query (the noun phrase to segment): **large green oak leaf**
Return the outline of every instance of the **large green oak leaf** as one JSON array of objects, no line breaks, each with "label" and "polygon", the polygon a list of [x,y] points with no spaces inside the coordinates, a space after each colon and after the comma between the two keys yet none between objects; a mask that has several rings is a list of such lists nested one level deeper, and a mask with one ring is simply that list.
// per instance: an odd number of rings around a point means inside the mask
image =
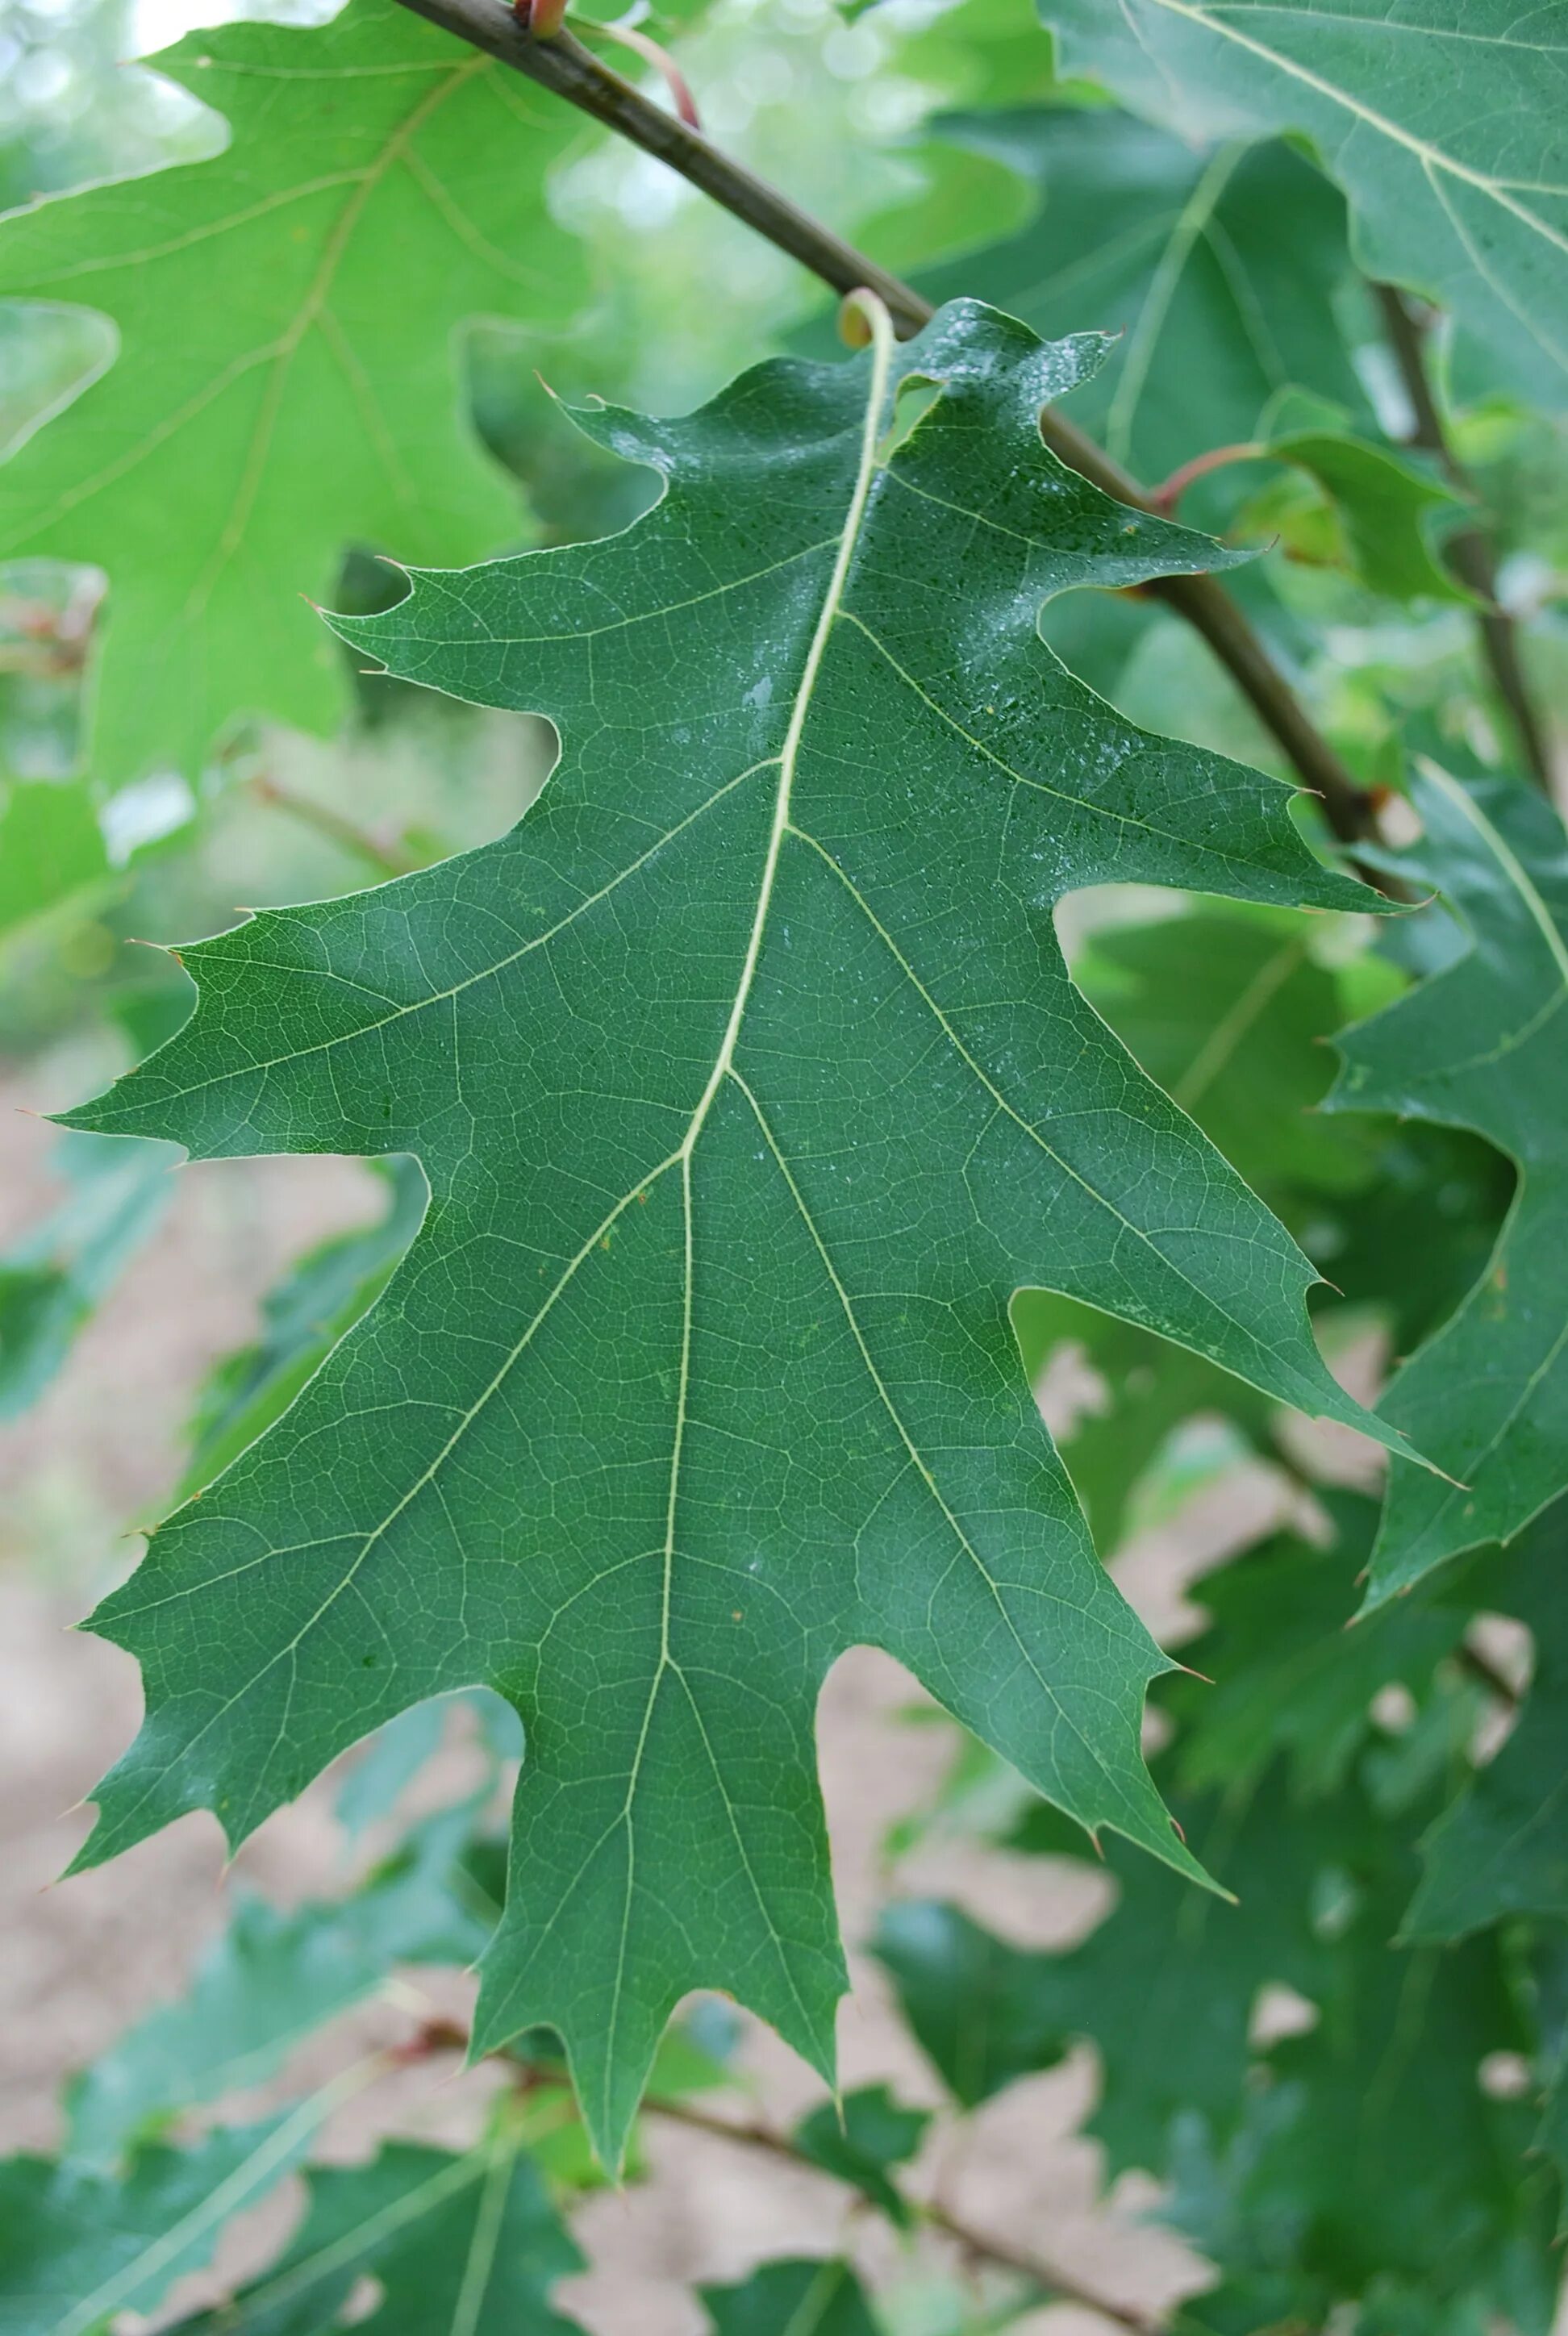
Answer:
[{"label": "large green oak leaf", "polygon": [[1367,274],[1405,285],[1449,308],[1480,345],[1536,396],[1559,404],[1568,380],[1568,182],[1562,127],[1568,117],[1568,10],[1557,0],[1521,8],[1511,0],[1400,0],[1380,11],[1347,0],[1040,0],[1040,15],[1058,35],[1061,70],[1102,79],[1126,104],[1183,136],[1210,139],[1297,132],[1309,138],[1350,200],[1356,256]]},{"label": "large green oak leaf", "polygon": [[387,0],[355,0],[330,24],[308,30],[250,23],[195,33],[155,60],[159,70],[228,117],[231,141],[216,158],[38,202],[0,221],[0,298],[95,310],[113,326],[113,360],[0,465],[0,559],[47,557],[102,567],[112,588],[93,675],[92,776],[108,789],[170,765],[194,774],[239,718],[256,715],[329,735],[348,704],[343,660],[302,596],[329,590],[346,549],[359,543],[431,560],[473,559],[518,534],[516,498],[477,442],[460,390],[461,330],[480,314],[547,324],[571,308],[581,279],[571,240],[549,220],[542,188],[571,126],[533,104],[515,76]]},{"label": "large green oak leaf", "polygon": [[[497,843],[366,894],[273,912],[183,953],[200,1000],[186,1028],[75,1124],[178,1137],[198,1157],[311,1151],[417,1155],[433,1198],[406,1261],[278,1424],[169,1524],[93,1625],[141,1657],[150,1708],[138,1742],[102,1786],[89,1864],[200,1806],[239,1840],[355,1738],[423,1697],[487,1681],[515,1703],[527,1730],[506,1920],[484,1962],[478,2049],[541,2023],[562,2036],[598,2146],[616,2157],[664,2022],[691,1988],[729,1989],[826,2072],[843,1977],[813,1754],[813,1705],[828,1667],[852,1643],[882,1646],[1064,1809],[1194,1873],[1140,1762],[1142,1691],[1165,1661],[1105,1576],[1023,1375],[1007,1310],[1019,1285],[1047,1285],[1187,1344],[1291,1405],[1369,1425],[1323,1368],[1304,1316],[1309,1262],[1191,1121],[1146,1078],[1069,982],[1050,917],[1066,891],[1124,878],[1334,908],[1368,898],[1306,851],[1277,781],[1135,730],[1060,668],[1035,632],[1043,596],[1223,561],[1206,540],[1108,501],[1042,448],[1037,414],[1096,362],[1099,342],[1046,344],[989,309],[955,303],[913,343],[839,365],[765,364],[686,421],[601,410],[586,425],[603,443],[664,473],[663,501],[620,537],[453,573],[422,572],[394,611],[338,627],[396,673],[474,701],[544,711],[560,731],[562,760],[525,821]],[[940,388],[911,431],[893,376]]]}]

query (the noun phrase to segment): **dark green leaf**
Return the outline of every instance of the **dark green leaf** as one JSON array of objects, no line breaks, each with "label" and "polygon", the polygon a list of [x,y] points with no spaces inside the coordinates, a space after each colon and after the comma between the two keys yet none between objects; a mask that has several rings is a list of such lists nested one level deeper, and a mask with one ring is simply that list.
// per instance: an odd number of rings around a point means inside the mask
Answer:
[{"label": "dark green leaf", "polygon": [[1322,920],[1207,903],[1194,914],[1141,926],[1114,927],[1094,935],[1074,977],[1144,1069],[1193,1118],[1242,1176],[1280,1208],[1281,1194],[1304,1188],[1324,1194],[1355,1190],[1370,1181],[1375,1145],[1368,1132],[1314,1115],[1332,1079],[1332,1057],[1323,1040],[1342,1018],[1343,993],[1339,977],[1314,956],[1314,942],[1323,939]]},{"label": "dark green leaf", "polygon": [[1201,151],[1125,113],[1052,109],[944,117],[940,133],[1010,163],[1038,192],[1039,215],[1009,239],[921,277],[922,287],[939,299],[963,292],[990,299],[1048,336],[1095,327],[1122,336],[1098,378],[1073,398],[1073,414],[1139,476],[1157,482],[1209,448],[1255,438],[1270,402],[1288,387],[1304,388],[1359,413],[1365,402],[1335,315],[1334,294],[1349,274],[1342,200],[1319,172],[1283,142]]},{"label": "dark green leaf", "polygon": [[1351,1304],[1375,1302],[1386,1310],[1396,1354],[1407,1354],[1457,1307],[1487,1263],[1505,1218],[1515,1180],[1509,1163],[1490,1146],[1466,1133],[1413,1122],[1387,1124],[1377,1155],[1377,1174],[1362,1190],[1323,1212],[1319,1233],[1307,1235],[1306,1244]]},{"label": "dark green leaf", "polygon": [[1529,1624],[1534,1641],[1535,1670],[1523,1713],[1504,1747],[1438,1822],[1423,1844],[1424,1875],[1404,1924],[1413,1939],[1455,1939],[1509,1914],[1568,1917],[1568,1505],[1559,1502],[1518,1543],[1495,1601]]},{"label": "dark green leaf", "polygon": [[857,2278],[848,2265],[841,2261],[786,2260],[765,2263],[745,2282],[727,2288],[706,2287],[699,2290],[715,2336],[878,2336],[877,2325]]},{"label": "dark green leaf", "polygon": [[151,2311],[177,2279],[207,2264],[229,2219],[262,2198],[302,2157],[320,2120],[319,2097],[266,2126],[215,2130],[190,2151],[154,2146],[141,2152],[122,2179],[73,2162],[23,2156],[0,2163],[0,2325],[8,2336],[88,2336],[126,2311]]},{"label": "dark green leaf", "polygon": [[1376,1513],[1373,1504],[1350,1494],[1329,1497],[1339,1538],[1327,1550],[1282,1534],[1204,1580],[1197,1593],[1211,1614],[1211,1630],[1189,1656],[1195,1670],[1214,1670],[1214,1684],[1176,1680],[1166,1700],[1185,1723],[1175,1757],[1184,1783],[1193,1789],[1248,1787],[1280,1754],[1289,1757],[1297,1790],[1314,1798],[1340,1790],[1372,1728],[1371,1708],[1379,1690],[1395,1683],[1422,1693],[1437,1662],[1456,1646],[1467,1619],[1463,1606],[1402,1601],[1350,1627],[1356,1606],[1356,1581],[1369,1552]]},{"label": "dark green leaf", "polygon": [[[1321,1228],[1326,1199],[1340,1202],[1374,1183],[1376,1138],[1364,1128],[1344,1143],[1347,1122],[1328,1122],[1314,1113],[1331,1079],[1331,1058],[1322,1040],[1343,1018],[1341,981],[1312,956],[1308,920],[1278,912],[1207,903],[1192,914],[1096,933],[1075,965],[1075,979],[1139,1062],[1194,1119],[1242,1175],[1288,1222]],[[1278,1408],[1261,1392],[1239,1385],[1204,1358],[1061,1297],[1027,1290],[1014,1299],[1014,1321],[1031,1380],[1063,1343],[1079,1344],[1106,1388],[1104,1408],[1080,1413],[1064,1444],[1066,1464],[1100,1549],[1113,1550],[1125,1528],[1128,1503],[1173,1433],[1195,1413],[1220,1412],[1248,1439],[1265,1446]]]},{"label": "dark green leaf", "polygon": [[930,2113],[901,2107],[884,2084],[852,2091],[838,2104],[829,2102],[808,2115],[796,2128],[792,2141],[796,2151],[836,2177],[857,2187],[901,2227],[911,2220],[911,2209],[891,2179],[891,2169],[910,2160],[919,2149]]},{"label": "dark green leaf", "polygon": [[[1250,2333],[1268,2319],[1246,2317],[1239,2297],[1316,2298],[1309,2327],[1334,2324],[1332,2305],[1407,2283],[1485,2324],[1487,2313],[1518,2309],[1517,2326],[1544,2336],[1557,2278],[1550,2243],[1551,2185],[1524,2166],[1533,2114],[1524,2103],[1491,2098],[1480,2079],[1487,2056],[1529,2049],[1504,1956],[1490,1937],[1449,1954],[1400,1955],[1388,1942],[1414,1870],[1410,1845],[1355,1788],[1302,1808],[1284,1792],[1278,1770],[1246,1801],[1186,1806],[1195,1846],[1244,1893],[1235,1907],[1183,1892],[1154,1864],[1111,1853],[1121,1893],[1115,1910],[1083,1944],[1061,1955],[1023,1953],[985,1935],[953,1908],[894,1904],[876,1940],[918,2039],[960,2100],[975,2099],[1028,2069],[1048,2066],[1072,2039],[1091,2039],[1102,2063],[1102,2090],[1088,2127],[1105,2146],[1112,2175],[1130,2165],[1180,2178],[1172,2211],[1227,2277],[1206,2325]],[[1308,2032],[1255,2044],[1249,2034],[1261,1990],[1291,1988],[1317,2015]]]},{"label": "dark green leaf", "polygon": [[918,2039],[959,2101],[972,2107],[1021,2075],[1053,2065],[1076,2039],[1093,2039],[1101,2051],[1104,2087],[1089,2127],[1106,2146],[1114,2171],[1134,2165],[1162,2171],[1173,2118],[1195,2112],[1220,2131],[1239,2113],[1254,1998],[1271,1981],[1309,1991],[1317,1981],[1318,1949],[1310,1926],[1310,1896],[1317,1871],[1339,1846],[1339,1813],[1290,1811],[1277,1782],[1236,1819],[1196,1804],[1182,1809],[1194,1847],[1248,1893],[1243,1908],[1184,1892],[1154,1864],[1111,1854],[1121,1893],[1114,1913],[1079,1947],[1061,1955],[1017,1950],[991,1937],[955,1909],[925,1903],[895,1903],[885,1911],[874,1942]]},{"label": "dark green leaf", "polygon": [[[526,1879],[485,1961],[481,2048],[541,2022],[563,2035],[596,2139],[615,2158],[667,2014],[696,1986],[735,1991],[826,2074],[842,1975],[812,1741],[818,1688],[841,1648],[881,1643],[1062,1806],[1193,1871],[1136,1752],[1143,1686],[1164,1661],[1104,1576],[1019,1369],[1006,1307],[1019,1285],[1051,1285],[1187,1344],[1278,1397],[1380,1432],[1321,1365],[1301,1305],[1312,1270],[1263,1207],[1127,1056],[1068,981],[1048,920],[1062,891],[1114,876],[1336,908],[1368,897],[1310,858],[1276,784],[1133,730],[1056,666],[1034,629],[1040,597],[1085,578],[1129,580],[1216,558],[1202,539],[1111,504],[1041,448],[1037,411],[1097,361],[1096,344],[1043,346],[1008,319],[959,303],[911,344],[836,366],[764,365],[688,421],[592,414],[595,435],[666,472],[664,501],[618,539],[417,581],[397,609],[341,628],[407,678],[553,719],[563,762],[511,835],[449,865],[317,909],[278,910],[183,954],[201,992],[196,1016],[161,1054],[73,1123],[177,1135],[200,1157],[282,1150],[415,1153],[433,1197],[404,1266],[276,1427],[170,1525],[94,1623],[141,1658],[150,1718],[101,1794],[91,1864],[199,1806],[240,1839],[340,1749],[415,1699],[484,1679],[517,1704],[529,1732],[513,1851]],[[943,392],[884,463],[891,366]]]},{"label": "dark green leaf", "polygon": [[1486,1272],[1455,1315],[1398,1375],[1385,1408],[1457,1482],[1450,1484],[1394,1459],[1384,1519],[1371,1561],[1368,1603],[1380,1603],[1457,1552],[1516,1534],[1568,1482],[1568,1263],[1562,1231],[1568,1202],[1568,839],[1557,816],[1534,791],[1514,781],[1458,782],[1428,764],[1415,790],[1426,835],[1408,861],[1414,880],[1437,885],[1466,927],[1471,946],[1457,961],[1338,1041],[1345,1064],[1330,1107],[1389,1111],[1474,1131],[1507,1153],[1520,1170],[1517,1194]]}]

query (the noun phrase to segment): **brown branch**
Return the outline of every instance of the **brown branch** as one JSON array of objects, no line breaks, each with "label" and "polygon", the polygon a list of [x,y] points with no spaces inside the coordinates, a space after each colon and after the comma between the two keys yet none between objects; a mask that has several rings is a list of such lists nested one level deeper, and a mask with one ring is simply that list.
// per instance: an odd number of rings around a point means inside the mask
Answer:
[{"label": "brown branch", "polygon": [[1219,469],[1228,467],[1236,462],[1274,459],[1271,447],[1255,442],[1242,442],[1210,449],[1179,466],[1158,486],[1149,490],[1149,502],[1164,515],[1173,516],[1182,495],[1197,480]]},{"label": "brown branch", "polygon": [[[403,5],[555,93],[664,163],[842,295],[865,287],[882,299],[901,338],[912,337],[934,314],[925,298],[712,145],[696,130],[654,104],[564,31],[547,38],[532,37],[516,11],[498,0],[402,0]],[[1373,801],[1318,730],[1238,605],[1211,576],[1159,579],[1144,589],[1176,609],[1200,633],[1282,747],[1307,787],[1320,796],[1329,826],[1340,840],[1351,842],[1373,832]],[[1148,511],[1154,508],[1136,481],[1053,405],[1040,416],[1041,436],[1060,460],[1115,499]]]},{"label": "brown branch", "polygon": [[1510,1711],[1516,1711],[1522,1699],[1519,1690],[1481,1650],[1466,1639],[1460,1641],[1456,1652],[1460,1666]]},{"label": "brown branch", "polygon": [[[971,2256],[1011,2273],[1060,2298],[1081,2304],[1139,2336],[1158,2336],[1162,2319],[1117,2302],[1088,2288],[1037,2255],[1028,2255],[970,2226],[940,2203],[905,2199],[927,2225],[942,2233]],[[775,2160],[855,2185],[800,2151],[789,2137],[757,2121],[733,2121],[696,2107],[689,2101],[644,2097],[639,2111],[765,2155]],[[410,2039],[389,2057],[396,2066],[412,2065],[433,2056],[450,2053],[465,2054],[472,2039],[466,2030],[439,2016],[425,2022]],[[530,2063],[511,2063],[503,2046],[488,2057],[511,2069],[514,2092],[527,2096],[562,2080],[558,2073]]]},{"label": "brown branch", "polygon": [[[1154,2336],[1160,2320],[1094,2292],[1038,2256],[1027,2254],[970,2226],[938,2203],[908,2202],[927,2225],[942,2233],[971,2256],[1014,2273],[1057,2297],[1093,2311],[1138,2336]],[[828,2171],[796,2149],[788,2137],[756,2122],[733,2122],[681,2101],[649,2099],[644,2102],[644,2112],[819,2173]]]},{"label": "brown branch", "polygon": [[[1544,724],[1535,707],[1523,664],[1515,619],[1497,600],[1495,548],[1485,525],[1471,525],[1448,537],[1442,549],[1458,579],[1478,599],[1477,626],[1483,655],[1497,694],[1506,707],[1531,776],[1550,799],[1553,791],[1551,750]],[[1474,485],[1454,450],[1436,400],[1426,360],[1424,328],[1404,295],[1390,284],[1374,285],[1392,353],[1412,410],[1413,423],[1407,443],[1436,456],[1453,487],[1469,501],[1476,500]]]},{"label": "brown branch", "polygon": [[414,872],[427,862],[397,843],[382,839],[328,805],[294,791],[264,772],[255,774],[248,784],[254,798],[268,807],[278,809],[302,824],[308,826],[341,849],[366,861],[389,879]]}]

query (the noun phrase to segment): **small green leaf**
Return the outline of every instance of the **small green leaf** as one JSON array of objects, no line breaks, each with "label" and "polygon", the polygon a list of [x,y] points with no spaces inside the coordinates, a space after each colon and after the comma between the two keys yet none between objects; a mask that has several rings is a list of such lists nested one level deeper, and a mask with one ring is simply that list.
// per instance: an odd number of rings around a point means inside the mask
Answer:
[{"label": "small green leaf", "polygon": [[847,2263],[835,2260],[782,2260],[762,2263],[745,2282],[726,2288],[704,2286],[698,2292],[708,2315],[712,2336],[880,2336],[862,2286]]},{"label": "small green leaf", "polygon": [[173,1192],[170,1172],[179,1154],[172,1145],[146,1146],[71,1134],[55,1148],[54,1162],[68,1184],[67,1196],[56,1210],[20,1238],[0,1260],[0,1418],[15,1416],[37,1400],[60,1369],[75,1338],[132,1257],[154,1231]]},{"label": "small green leaf", "polygon": [[[1424,530],[1424,522],[1435,511],[1458,509],[1458,498],[1412,462],[1340,431],[1310,430],[1280,435],[1268,441],[1268,452],[1312,478],[1330,502],[1337,522],[1331,552],[1372,591],[1397,600],[1426,599],[1469,604],[1472,597],[1437,563]],[[1237,522],[1249,529],[1267,522],[1262,497]]]},{"label": "small green leaf", "polygon": [[910,2222],[912,2211],[890,2177],[891,2169],[909,2161],[918,2151],[931,2113],[901,2107],[884,2084],[850,2092],[840,2104],[826,2103],[803,2119],[792,2138],[796,2152],[837,2178],[859,2189],[901,2227]]}]

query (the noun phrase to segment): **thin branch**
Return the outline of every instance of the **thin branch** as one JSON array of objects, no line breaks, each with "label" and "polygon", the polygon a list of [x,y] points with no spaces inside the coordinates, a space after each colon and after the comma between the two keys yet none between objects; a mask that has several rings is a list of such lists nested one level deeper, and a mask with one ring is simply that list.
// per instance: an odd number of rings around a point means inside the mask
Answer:
[{"label": "thin branch", "polygon": [[[1531,776],[1550,800],[1553,790],[1552,758],[1546,727],[1534,702],[1523,664],[1515,619],[1497,600],[1495,552],[1491,535],[1484,525],[1473,525],[1450,535],[1442,549],[1456,575],[1478,599],[1477,625],[1483,654],[1498,695],[1507,710]],[[1394,286],[1379,282],[1374,287],[1382,312],[1388,336],[1412,412],[1413,424],[1407,443],[1436,455],[1454,488],[1468,500],[1476,501],[1474,485],[1454,450],[1436,400],[1426,360],[1424,328],[1405,296]]]},{"label": "thin branch", "polygon": [[[547,38],[532,37],[516,11],[500,0],[402,0],[403,5],[555,93],[667,165],[842,295],[865,287],[884,301],[901,337],[911,337],[934,312],[921,296],[712,145],[696,131],[653,103],[564,31]],[[1350,843],[1374,832],[1373,802],[1310,719],[1238,605],[1209,575],[1160,579],[1144,589],[1172,606],[1200,633],[1282,747],[1307,787],[1320,796],[1329,826],[1340,840]],[[1053,405],[1040,415],[1041,436],[1059,459],[1115,499],[1148,511],[1154,508],[1137,482]]]},{"label": "thin branch", "polygon": [[1517,1711],[1521,1699],[1520,1692],[1482,1650],[1466,1639],[1460,1641],[1456,1650],[1459,1665],[1510,1711]]},{"label": "thin branch", "polygon": [[[912,2200],[908,2202],[928,2225],[941,2232],[970,2255],[1018,2275],[1063,2299],[1093,2311],[1138,2336],[1154,2336],[1161,2321],[1096,2292],[1037,2256],[1026,2254],[970,2226],[940,2205]],[[644,2112],[818,2173],[827,2170],[795,2149],[789,2138],[757,2122],[735,2123],[683,2102],[650,2099],[644,2102]]]},{"label": "thin branch", "polygon": [[1149,491],[1149,499],[1154,507],[1167,516],[1174,515],[1180,498],[1189,487],[1200,478],[1237,462],[1275,459],[1270,446],[1254,442],[1242,442],[1210,449],[1178,467],[1160,485]]},{"label": "thin branch", "polygon": [[328,805],[294,791],[264,772],[255,774],[248,783],[250,794],[265,805],[281,811],[379,871],[386,878],[397,878],[415,871],[427,862],[398,844],[380,838]]}]

